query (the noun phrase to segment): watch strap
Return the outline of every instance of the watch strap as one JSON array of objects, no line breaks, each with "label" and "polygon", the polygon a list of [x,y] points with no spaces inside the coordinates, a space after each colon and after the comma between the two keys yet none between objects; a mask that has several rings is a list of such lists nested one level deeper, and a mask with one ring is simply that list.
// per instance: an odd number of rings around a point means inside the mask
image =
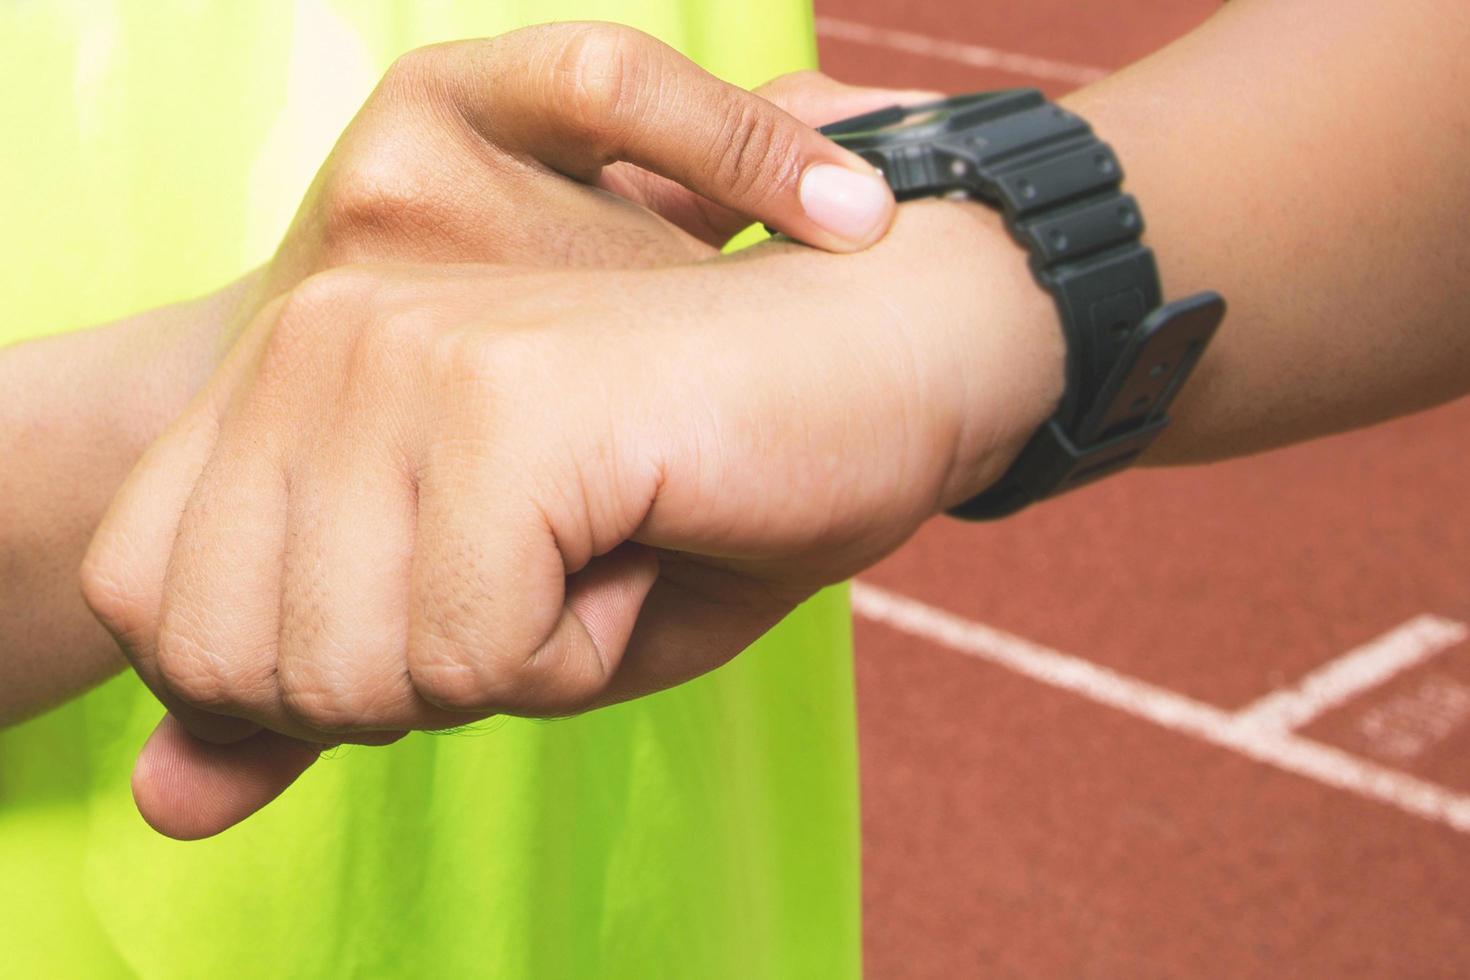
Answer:
[{"label": "watch strap", "polygon": [[[822,131],[860,154],[881,171],[900,201],[959,192],[999,208],[1011,237],[1029,251],[1032,274],[1057,304],[1067,349],[1065,393],[1052,417],[1036,432],[998,483],[950,512],[975,520],[1007,515],[1035,501],[1116,471],[1130,464],[1168,423],[1166,410],[1223,316],[1223,300],[1208,292],[1163,306],[1153,253],[1139,241],[1145,224],[1137,202],[1120,188],[1124,173],[1114,153],[1079,116],[1047,101],[1038,90],[1020,89],[881,111],[838,123]],[[904,141],[881,140],[882,128],[931,114],[942,115],[931,138]]]}]

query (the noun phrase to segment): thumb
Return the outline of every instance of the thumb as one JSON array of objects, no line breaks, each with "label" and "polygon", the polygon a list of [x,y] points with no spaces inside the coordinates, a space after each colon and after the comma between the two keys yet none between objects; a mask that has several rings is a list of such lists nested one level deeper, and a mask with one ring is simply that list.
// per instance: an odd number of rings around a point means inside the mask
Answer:
[{"label": "thumb", "polygon": [[[170,713],[162,719],[141,750],[132,774],[132,790],[137,808],[146,822],[159,833],[180,840],[195,840],[218,834],[251,816],[289,788],[330,746],[304,741],[264,729],[226,745],[199,738]],[[379,732],[354,735],[353,743],[385,746],[402,738],[403,732]]]},{"label": "thumb", "polygon": [[[618,163],[603,170],[600,186],[651,210],[682,229],[709,244],[721,246],[759,217],[716,202],[670,179],[630,163]],[[815,127],[896,105],[910,105],[942,99],[943,94],[925,90],[871,88],[847,85],[817,71],[802,71],[781,76],[754,90],[754,95],[766,100],[807,126]],[[831,205],[840,208],[851,205],[839,196]]]},{"label": "thumb", "polygon": [[162,835],[182,840],[193,840],[215,835],[257,811],[279,795],[314,762],[325,747],[264,730],[229,744],[212,743],[196,737],[172,714],[165,715],[142,749],[133,770],[132,786],[135,802],[145,821]]},{"label": "thumb", "polygon": [[[806,243],[835,251],[854,251],[872,244],[886,232],[896,205],[886,182],[864,159],[834,143],[769,100],[720,80],[660,41],[632,29],[609,24],[567,24],[528,29],[490,42],[465,42],[446,51],[440,66],[449,96],[472,127],[500,146],[577,179],[595,184],[608,166],[624,161],[655,173],[735,213],[747,215]],[[550,70],[526,70],[526,66],[548,66]]]}]

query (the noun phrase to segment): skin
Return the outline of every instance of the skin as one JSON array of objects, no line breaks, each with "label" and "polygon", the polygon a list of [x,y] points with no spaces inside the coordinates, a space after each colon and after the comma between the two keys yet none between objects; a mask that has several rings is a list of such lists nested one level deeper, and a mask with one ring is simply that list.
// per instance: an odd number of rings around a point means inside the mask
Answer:
[{"label": "skin", "polygon": [[[836,163],[869,174],[871,169],[781,110],[815,123],[930,94],[857,89],[809,72],[779,78],[752,95],[718,82],[652,38],[602,25],[565,25],[525,30],[485,42],[441,45],[411,53],[392,67],[322,167],[277,254],[267,266],[213,295],[87,330],[0,350],[0,455],[10,464],[0,470],[0,562],[7,584],[0,599],[0,724],[14,723],[72,697],[125,666],[116,644],[85,607],[75,572],[108,502],[143,452],[197,394],[252,316],[315,272],[382,261],[493,262],[506,266],[643,267],[705,260],[754,216],[834,251],[862,247],[891,221],[892,199],[879,180],[886,204],[863,239],[840,240],[804,215],[797,181],[812,166]],[[609,58],[638,65],[627,83],[647,90],[677,86],[683,96],[662,102],[671,117],[623,119],[582,76],[606,77]],[[725,147],[752,146],[740,177],[706,159],[715,132]],[[692,130],[705,134],[685,148],[666,133]],[[539,216],[537,222],[506,222],[519,208]]]},{"label": "skin", "polygon": [[257,277],[252,276],[217,294],[87,330],[0,349],[0,459],[0,501],[0,623],[0,725],[14,723],[52,707],[121,670],[126,664],[112,638],[88,611],[77,585],[77,569],[90,539],[115,492],[150,443],[180,413],[217,367],[225,325],[237,316]]},{"label": "skin", "polygon": [[[82,579],[91,606],[121,639],[137,669],[175,710],[142,755],[134,784],[142,812],[165,833],[198,837],[244,817],[295,778],[318,742],[380,737],[500,711],[559,714],[658,689],[724,662],[812,590],[875,561],[928,516],[991,483],[1057,399],[1063,358],[1054,318],[993,216],[973,205],[932,202],[905,208],[886,240],[858,255],[825,255],[778,245],[749,256],[619,275],[408,266],[314,276],[256,315],[202,394],[139,464],[94,541]],[[1463,161],[1470,139],[1462,53],[1470,44],[1470,15],[1448,0],[1238,3],[1181,43],[1069,101],[1117,148],[1147,215],[1168,295],[1217,287],[1233,310],[1150,462],[1183,462],[1245,452],[1376,421],[1465,393],[1470,373],[1463,319],[1470,240],[1459,217],[1470,199]],[[242,526],[261,537],[243,550],[227,531]],[[1302,63],[1331,84],[1303,84]],[[342,532],[372,526],[371,541]]]},{"label": "skin", "polygon": [[[1030,328],[979,332],[959,314],[1018,280],[953,276],[947,267],[912,277],[909,310],[922,302],[933,314],[897,330],[877,274],[895,254],[947,239],[957,256],[1001,233],[987,213],[936,205],[909,209],[881,245],[825,271],[813,251],[783,246],[735,263],[587,276],[480,266],[347,269],[315,276],[254,322],[204,393],[138,465],[98,534],[83,575],[89,601],[124,643],[134,666],[198,739],[228,743],[218,767],[198,740],[188,744],[212,791],[173,800],[173,771],[147,762],[134,782],[144,813],[183,837],[213,827],[222,809],[260,804],[328,742],[390,740],[406,729],[442,729],[497,713],[557,716],[667,688],[726,662],[820,586],[845,578],[889,551],[935,510],[967,493],[956,455],[995,434],[967,431],[966,417],[1000,414],[1011,403],[1035,404],[1034,426],[1057,395],[1044,361],[976,391],[958,365],[1035,357]],[[791,404],[808,385],[857,413],[791,429]],[[836,295],[861,298],[863,314],[793,333],[786,315],[815,326]],[[813,448],[773,467],[793,439]],[[294,752],[254,725],[298,739]],[[720,372],[688,372],[689,363],[722,364]],[[846,344],[850,357],[823,358],[832,344]],[[872,460],[905,460],[875,475]],[[1060,364],[1060,338],[1041,357]],[[769,316],[773,288],[786,316]],[[943,347],[926,336],[945,323]],[[134,548],[168,538],[172,548]],[[824,288],[802,290],[820,272]]]},{"label": "skin", "polygon": [[1470,200],[1470,106],[1461,94],[1470,90],[1470,7],[1452,0],[1415,0],[1387,5],[1364,0],[1233,0],[1200,30],[1067,101],[1116,147],[1127,171],[1127,187],[1140,198],[1168,296],[1214,287],[1231,303],[1228,319],[1173,410],[1174,422],[1155,446],[1147,464],[1195,463],[1267,449],[1379,422],[1456,398],[1470,389],[1470,336],[1464,312],[1470,302],[1470,229],[1462,219]]}]

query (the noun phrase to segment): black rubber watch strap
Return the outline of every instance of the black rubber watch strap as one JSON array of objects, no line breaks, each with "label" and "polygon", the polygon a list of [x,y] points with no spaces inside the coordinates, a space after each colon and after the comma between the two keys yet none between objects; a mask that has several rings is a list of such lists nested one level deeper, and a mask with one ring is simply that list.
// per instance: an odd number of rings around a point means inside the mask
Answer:
[{"label": "black rubber watch strap", "polygon": [[1066,430],[1055,415],[1033,435],[1006,473],[991,487],[950,511],[953,516],[979,520],[1006,516],[1044,497],[1055,495],[1119,471],[1132,464],[1169,422],[1165,409],[1194,366],[1220,321],[1224,309],[1217,294],[1203,293],[1155,310],[1139,327],[1130,343],[1135,349],[1122,356],[1090,409],[1071,430]]},{"label": "black rubber watch strap", "polygon": [[[1137,201],[1121,190],[1122,168],[1113,152],[1080,117],[1046,101],[1039,91],[1024,89],[965,97],[908,109],[890,109],[839,123],[823,130],[880,169],[900,201],[960,192],[1000,208],[1011,235],[1029,252],[1034,276],[1056,301],[1067,345],[1066,383],[1061,403],[996,485],[952,511],[957,516],[977,519],[1004,516],[1032,502],[1111,473],[1131,463],[1167,423],[1166,407],[1192,368],[1223,314],[1223,300],[1209,292],[1163,307],[1153,253],[1139,241],[1145,225]],[[916,118],[920,121],[890,135],[887,128]],[[925,124],[925,114],[935,114],[937,122]]]}]

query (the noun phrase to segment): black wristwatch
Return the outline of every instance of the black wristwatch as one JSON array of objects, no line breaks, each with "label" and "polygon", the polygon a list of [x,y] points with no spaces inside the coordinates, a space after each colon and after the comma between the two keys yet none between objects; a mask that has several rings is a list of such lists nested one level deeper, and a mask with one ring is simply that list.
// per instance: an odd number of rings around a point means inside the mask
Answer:
[{"label": "black wristwatch", "polygon": [[882,110],[829,125],[821,131],[878,167],[900,200],[961,194],[1000,208],[1011,236],[1029,251],[1032,274],[1057,303],[1067,346],[1066,386],[1056,413],[1034,434],[998,483],[950,511],[955,517],[993,519],[1129,466],[1168,423],[1166,411],[1224,316],[1224,300],[1208,291],[1163,305],[1153,253],[1139,242],[1144,223],[1136,200],[1121,191],[1122,170],[1113,152],[1080,117],[1047,101],[1038,90],[1018,89],[958,97],[928,104]]}]

